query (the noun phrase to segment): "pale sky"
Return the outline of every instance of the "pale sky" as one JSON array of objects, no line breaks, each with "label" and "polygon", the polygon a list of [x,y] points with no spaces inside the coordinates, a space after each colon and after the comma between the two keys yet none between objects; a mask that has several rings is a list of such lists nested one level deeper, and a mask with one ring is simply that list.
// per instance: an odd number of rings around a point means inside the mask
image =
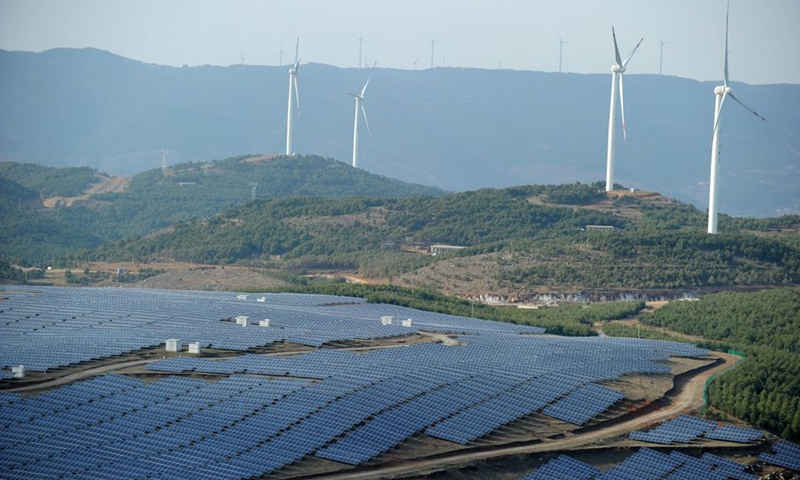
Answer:
[{"label": "pale sky", "polygon": [[[357,38],[363,34],[365,59],[388,68],[413,69],[431,66],[430,36],[436,39],[434,64],[452,67],[497,68],[548,71],[558,71],[559,32],[563,40],[563,71],[581,73],[607,73],[614,59],[610,27],[615,26],[622,56],[626,56],[641,36],[646,38],[628,68],[628,74],[659,73],[659,37],[664,41],[663,74],[703,80],[721,80],[724,46],[725,0],[283,0],[0,0],[0,50],[42,51],[58,47],[93,47],[145,62],[166,65],[228,65],[240,63],[242,54],[249,65],[277,65],[282,44],[285,64],[294,55],[295,38],[300,37],[300,60],[351,68],[359,65]],[[800,83],[800,0],[732,0],[730,24],[730,79],[753,84]]]}]

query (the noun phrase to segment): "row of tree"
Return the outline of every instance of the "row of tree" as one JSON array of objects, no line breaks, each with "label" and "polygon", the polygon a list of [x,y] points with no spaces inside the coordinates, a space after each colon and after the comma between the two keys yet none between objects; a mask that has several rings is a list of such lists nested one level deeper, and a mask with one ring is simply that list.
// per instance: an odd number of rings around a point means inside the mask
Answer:
[{"label": "row of tree", "polygon": [[646,325],[662,326],[675,331],[702,336],[708,339],[706,346],[721,350],[732,348],[746,352],[746,360],[717,378],[709,388],[709,400],[712,406],[792,440],[800,440],[800,329],[800,288],[795,287],[744,293],[723,293],[705,296],[698,301],[673,302],[649,315],[640,317]]}]

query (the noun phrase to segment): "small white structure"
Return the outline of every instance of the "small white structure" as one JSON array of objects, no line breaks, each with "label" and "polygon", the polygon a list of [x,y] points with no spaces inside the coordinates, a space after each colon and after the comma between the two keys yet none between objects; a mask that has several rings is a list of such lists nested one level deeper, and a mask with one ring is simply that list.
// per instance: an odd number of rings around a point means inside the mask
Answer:
[{"label": "small white structure", "polygon": [[270,325],[270,320],[268,319],[262,319],[264,320],[260,320],[258,324],[261,327],[269,327]]},{"label": "small white structure", "polygon": [[246,327],[249,325],[249,317],[247,316],[237,316],[236,319],[236,324],[241,326]]},{"label": "small white structure", "polygon": [[238,294],[236,297],[237,300],[247,300],[248,296],[245,294]]},{"label": "small white structure", "polygon": [[266,297],[261,296],[263,297],[257,297],[257,302],[264,303],[266,302]]},{"label": "small white structure", "polygon": [[391,316],[383,316],[382,315],[381,320],[382,325],[392,325],[393,319],[393,317]]},{"label": "small white structure", "polygon": [[169,352],[179,352],[181,349],[181,343],[179,339],[167,339],[166,342],[166,351]]},{"label": "small white structure", "polygon": [[200,342],[193,342],[188,344],[188,352],[191,354],[199,354],[201,353]]},{"label": "small white structure", "polygon": [[25,378],[26,372],[26,368],[22,365],[18,365],[20,366],[12,366],[13,379],[14,378]]},{"label": "small white structure", "polygon": [[401,325],[404,327],[412,327],[412,319],[405,319],[407,320],[402,320]]}]

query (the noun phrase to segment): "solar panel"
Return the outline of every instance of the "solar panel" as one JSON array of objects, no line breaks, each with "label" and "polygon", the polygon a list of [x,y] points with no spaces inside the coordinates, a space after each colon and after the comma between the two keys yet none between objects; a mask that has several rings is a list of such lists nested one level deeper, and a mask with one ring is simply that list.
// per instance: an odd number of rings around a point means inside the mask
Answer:
[{"label": "solar panel", "polygon": [[565,455],[562,455],[550,461],[534,472],[520,478],[519,480],[590,480],[600,474],[600,470],[583,462],[574,459]]},{"label": "solar panel", "polygon": [[776,453],[772,454],[768,453],[762,453],[759,457],[759,459],[767,463],[790,469],[800,473],[800,446],[787,441],[780,441],[772,446],[772,448]]}]

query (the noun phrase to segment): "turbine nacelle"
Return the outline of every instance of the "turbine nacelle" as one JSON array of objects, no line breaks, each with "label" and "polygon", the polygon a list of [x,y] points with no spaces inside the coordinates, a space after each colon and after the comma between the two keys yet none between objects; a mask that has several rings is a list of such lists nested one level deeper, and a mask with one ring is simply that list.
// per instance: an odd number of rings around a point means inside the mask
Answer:
[{"label": "turbine nacelle", "polygon": [[616,65],[612,65],[611,70],[612,73],[624,73],[626,69],[623,67],[619,65],[615,64]]},{"label": "turbine nacelle", "polygon": [[721,85],[714,88],[714,93],[717,95],[724,95],[728,94],[732,91],[731,87],[725,86],[726,85]]}]

